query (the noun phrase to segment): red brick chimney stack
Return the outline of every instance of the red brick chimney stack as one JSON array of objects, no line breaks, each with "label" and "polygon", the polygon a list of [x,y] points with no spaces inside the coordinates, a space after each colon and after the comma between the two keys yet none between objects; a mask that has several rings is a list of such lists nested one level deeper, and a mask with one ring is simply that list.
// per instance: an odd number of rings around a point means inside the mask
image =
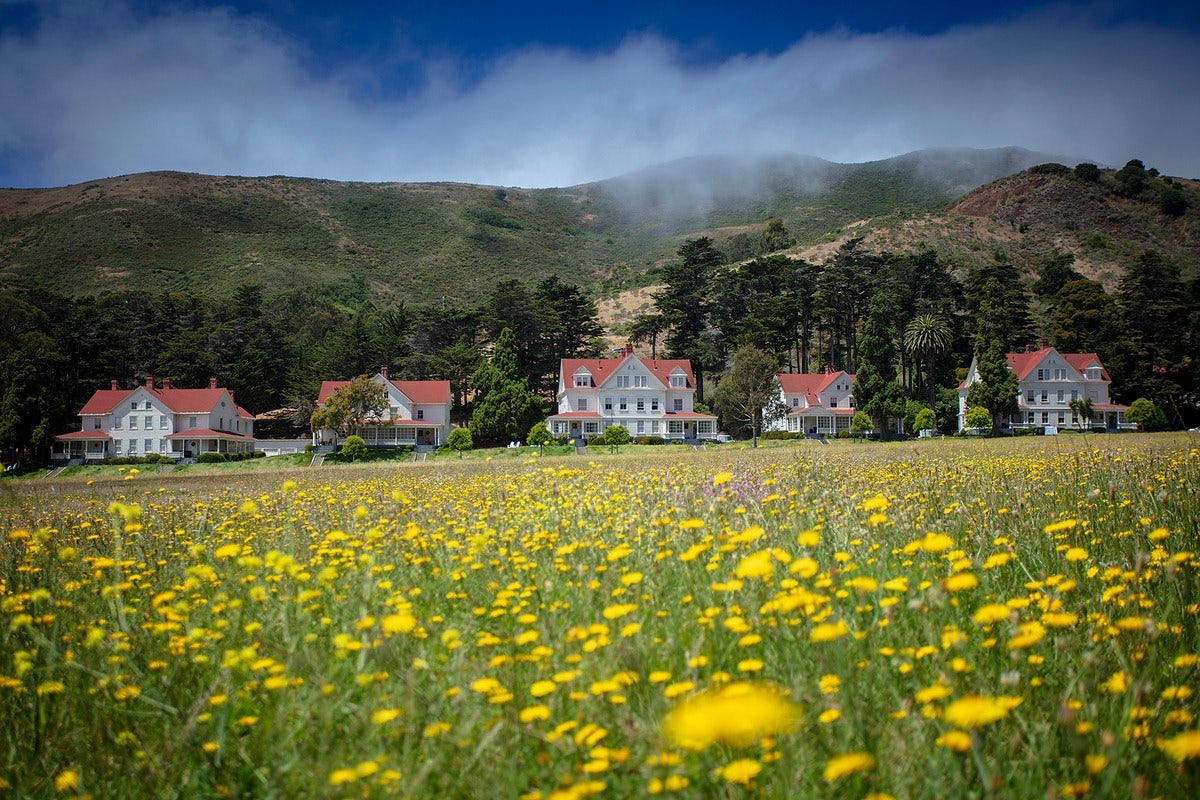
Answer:
[{"label": "red brick chimney stack", "polygon": [[388,365],[380,365],[379,371],[382,376],[385,380],[389,380],[389,370]]},{"label": "red brick chimney stack", "polygon": [[209,389],[214,389],[218,388],[217,383],[217,379],[214,377],[210,377],[209,384]]},{"label": "red brick chimney stack", "polygon": [[119,390],[119,382],[115,379],[111,379],[110,384],[110,390]]},{"label": "red brick chimney stack", "polygon": [[148,390],[153,391],[155,387],[155,381],[153,375],[148,374],[145,378],[145,388]]}]

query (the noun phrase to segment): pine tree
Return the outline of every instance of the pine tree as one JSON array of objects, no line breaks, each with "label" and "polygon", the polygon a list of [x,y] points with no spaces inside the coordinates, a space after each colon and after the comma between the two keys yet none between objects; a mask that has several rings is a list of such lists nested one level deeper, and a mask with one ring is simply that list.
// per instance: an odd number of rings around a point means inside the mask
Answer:
[{"label": "pine tree", "polygon": [[895,336],[890,324],[896,312],[886,293],[879,291],[870,298],[868,314],[858,338],[859,362],[853,392],[857,407],[869,416],[875,429],[880,432],[887,431],[887,419],[902,417],[904,410],[904,392],[897,379]]},{"label": "pine tree", "polygon": [[976,342],[976,365],[980,379],[971,386],[967,397],[969,406],[985,408],[991,417],[994,435],[1000,431],[1004,418],[1018,411],[1018,378],[1009,367],[1007,359],[1008,346],[1006,325],[1011,321],[1011,311],[1003,302],[1008,293],[998,278],[994,277],[985,282],[981,296]]},{"label": "pine tree", "polygon": [[519,440],[543,412],[521,371],[516,336],[510,328],[503,328],[494,346],[491,360],[477,370],[470,383],[476,394],[470,426],[473,439],[483,442],[496,442]]}]

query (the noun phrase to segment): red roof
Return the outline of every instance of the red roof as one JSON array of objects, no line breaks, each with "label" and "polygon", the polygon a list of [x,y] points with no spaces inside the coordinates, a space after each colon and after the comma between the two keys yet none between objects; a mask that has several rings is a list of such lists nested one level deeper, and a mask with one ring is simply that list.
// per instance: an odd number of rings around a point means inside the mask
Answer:
[{"label": "red roof", "polygon": [[[1007,354],[1007,362],[1019,380],[1023,380],[1033,371],[1046,355],[1055,348],[1049,347],[1044,347],[1034,351]],[[1059,353],[1073,369],[1082,374],[1090,364],[1094,363],[1100,366],[1102,380],[1112,381],[1097,354],[1093,353]]]},{"label": "red roof", "polygon": [[552,415],[549,419],[577,419],[581,418],[588,419],[597,419],[601,418],[600,412],[586,411],[569,411]]},{"label": "red roof", "polygon": [[670,375],[678,368],[686,375],[687,388],[695,389],[695,381],[690,361],[685,359],[647,359],[629,355],[624,358],[614,359],[561,359],[560,374],[562,384],[568,388],[572,388],[574,384],[573,375],[583,368],[592,375],[592,388],[601,386],[628,358],[636,358],[666,387],[670,387]]},{"label": "red roof", "polygon": [[[814,374],[780,373],[776,376],[785,394],[804,394],[808,407],[822,407],[819,394],[831,385],[844,377],[849,379],[852,385],[856,376],[846,373],[843,369],[833,372]],[[805,411],[810,409],[798,409],[790,412]]]},{"label": "red roof", "polygon": [[[189,389],[165,388],[146,389],[143,385],[133,389],[108,389],[96,391],[79,412],[82,416],[107,414],[140,389],[147,391],[174,413],[209,413],[214,409],[227,390],[220,388]],[[254,418],[238,406],[238,415],[248,418]]]},{"label": "red roof", "polygon": [[166,438],[173,439],[185,439],[189,438],[208,439],[214,438],[250,441],[254,441],[253,437],[226,431],[222,431],[204,428],[206,429],[192,429],[167,435]]},{"label": "red roof", "polygon": [[[388,381],[415,404],[444,404],[450,400],[450,380],[392,380]],[[348,385],[351,381],[322,381],[317,400],[319,406],[324,404],[328,397],[341,388]]]},{"label": "red roof", "polygon": [[56,435],[54,438],[59,441],[78,440],[95,441],[103,441],[110,440],[111,436],[105,433],[98,431],[85,431],[81,430],[64,434]]},{"label": "red roof", "polygon": [[676,420],[683,419],[687,420],[694,419],[710,419],[715,420],[717,416],[693,411],[689,412],[668,412],[665,418]]}]

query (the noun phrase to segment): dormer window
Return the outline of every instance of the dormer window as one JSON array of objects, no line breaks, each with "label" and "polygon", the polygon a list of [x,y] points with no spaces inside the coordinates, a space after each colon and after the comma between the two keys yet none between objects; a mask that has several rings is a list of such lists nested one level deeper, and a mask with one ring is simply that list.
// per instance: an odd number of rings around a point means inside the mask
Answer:
[{"label": "dormer window", "polygon": [[577,388],[585,388],[590,386],[590,375],[586,374],[576,374],[574,377],[574,386]]},{"label": "dormer window", "polygon": [[670,384],[672,388],[686,388],[686,376],[682,374],[672,374],[670,377]]}]

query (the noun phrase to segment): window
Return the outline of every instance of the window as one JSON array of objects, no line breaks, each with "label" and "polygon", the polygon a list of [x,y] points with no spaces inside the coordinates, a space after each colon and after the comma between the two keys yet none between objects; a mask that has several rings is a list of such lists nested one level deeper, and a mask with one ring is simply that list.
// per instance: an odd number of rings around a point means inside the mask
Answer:
[{"label": "window", "polygon": [[153,452],[153,439],[143,439],[143,448],[144,452],[148,454]]},{"label": "window", "polygon": [[654,434],[658,434],[660,431],[660,425],[659,421],[655,420],[651,424],[651,432]]},{"label": "window", "polygon": [[416,420],[424,420],[424,409],[416,409]]},{"label": "window", "polygon": [[114,452],[119,453],[122,451],[123,441],[120,439],[114,439]]},{"label": "window", "polygon": [[138,430],[138,421],[136,416],[130,415],[128,422],[129,422],[129,430]]},{"label": "window", "polygon": [[159,417],[159,426],[160,430],[164,430],[168,428],[167,419],[165,415]]},{"label": "window", "polygon": [[166,452],[166,448],[167,442],[165,438],[159,438],[159,449],[160,453]]},{"label": "window", "polygon": [[681,434],[683,431],[683,425],[682,421],[672,420],[668,422],[668,432],[671,434]]},{"label": "window", "polygon": [[679,412],[683,411],[683,402],[682,398],[675,398],[673,401],[673,409],[675,412]]},{"label": "window", "polygon": [[616,388],[630,388],[630,377],[626,375],[618,375],[616,379]]},{"label": "window", "polygon": [[838,398],[835,397],[830,399],[829,408],[838,408]]},{"label": "window", "polygon": [[1043,390],[1041,393],[1041,401],[1044,405],[1049,402],[1049,394],[1048,390]]},{"label": "window", "polygon": [[1063,412],[1059,412],[1058,417],[1058,423],[1061,424],[1065,423],[1065,413]]},{"label": "window", "polygon": [[143,422],[145,430],[151,430],[153,427],[153,421],[154,417],[151,415],[145,415]]},{"label": "window", "polygon": [[1042,415],[1042,423],[1044,424],[1048,424],[1049,422],[1049,413],[1047,412],[1043,412]]},{"label": "window", "polygon": [[792,407],[795,408],[799,407],[799,398],[793,397],[791,403]]},{"label": "window", "polygon": [[1067,377],[1065,368],[1059,368],[1054,370],[1054,374],[1055,380],[1060,381],[1066,380]]},{"label": "window", "polygon": [[97,418],[92,421],[92,430],[101,430],[101,421]]},{"label": "window", "polygon": [[113,430],[122,430],[122,419],[118,416],[113,423]]},{"label": "window", "polygon": [[583,387],[588,387],[590,384],[590,376],[585,374],[578,374],[574,376],[574,386],[578,388]]},{"label": "window", "polygon": [[128,452],[131,454],[136,453],[137,449],[137,439],[130,439],[128,445]]},{"label": "window", "polygon": [[1057,393],[1057,403],[1063,403],[1065,399],[1065,391],[1060,389]]},{"label": "window", "polygon": [[189,416],[189,428],[196,429],[197,422],[197,418],[194,416]]},{"label": "window", "polygon": [[144,407],[143,405],[144,410],[151,410],[152,406],[150,401],[148,400],[144,402]]},{"label": "window", "polygon": [[623,412],[627,410],[627,398],[620,398],[618,408],[619,406],[619,410]]},{"label": "window", "polygon": [[1071,399],[1073,400],[1077,400],[1078,398],[1078,390],[1073,389],[1072,391],[1071,389]]},{"label": "window", "polygon": [[644,375],[638,375],[634,377],[634,383],[635,387],[642,388],[648,387],[648,376]]},{"label": "window", "polygon": [[651,408],[652,412],[659,412],[659,398],[652,398],[651,403]]},{"label": "window", "polygon": [[608,412],[612,412],[613,403],[611,397],[604,397],[604,410]]},{"label": "window", "polygon": [[1045,379],[1045,370],[1039,368],[1037,371],[1037,380],[1041,381]]},{"label": "window", "polygon": [[594,434],[599,432],[599,423],[594,421],[590,421],[585,423],[584,429],[585,433]]},{"label": "window", "polygon": [[645,434],[645,420],[637,420],[637,434],[641,435]]},{"label": "window", "polygon": [[131,409],[133,410],[137,410],[137,403],[138,402],[135,401],[131,402]]},{"label": "window", "polygon": [[686,387],[686,376],[682,374],[672,374],[670,378],[670,385],[674,388],[682,388]]},{"label": "window", "polygon": [[636,411],[640,413],[645,413],[645,400],[642,398],[638,398],[636,401]]},{"label": "window", "polygon": [[588,400],[585,398],[577,398],[577,411],[588,411]]},{"label": "window", "polygon": [[1034,390],[1028,390],[1026,396],[1027,404],[1031,405],[1036,402],[1036,396]]}]

